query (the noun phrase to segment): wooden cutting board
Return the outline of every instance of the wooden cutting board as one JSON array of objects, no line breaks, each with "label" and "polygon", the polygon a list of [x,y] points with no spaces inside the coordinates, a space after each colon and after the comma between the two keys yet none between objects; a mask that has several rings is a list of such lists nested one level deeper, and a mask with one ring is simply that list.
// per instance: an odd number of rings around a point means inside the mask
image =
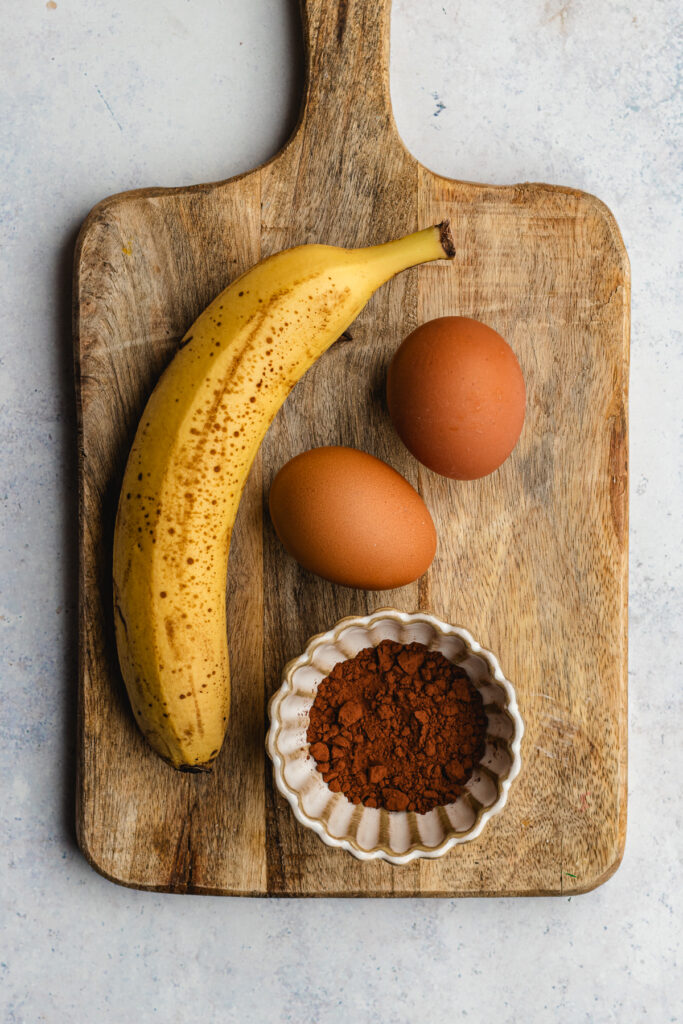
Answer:
[{"label": "wooden cutting board", "polygon": [[[627,579],[627,410],[630,266],[617,225],[607,207],[588,194],[538,183],[496,187],[448,180],[423,168],[404,147],[393,123],[388,86],[389,0],[303,0],[307,71],[302,117],[285,149],[261,168],[225,182],[180,189],[146,189],[108,198],[93,210],[80,232],[75,263],[75,360],[80,430],[80,680],[77,824],[81,848],[95,869],[121,884],[156,890],[253,895],[509,895],[579,892],[596,886],[616,870],[623,851],[626,819]],[[207,303],[238,274],[275,250],[313,241],[356,247],[393,238],[447,217],[451,220],[458,255],[453,263],[433,264],[402,274],[379,291],[351,329],[352,340],[336,343],[290,395],[267,435],[243,496],[232,546],[227,597],[233,693],[230,733],[213,775],[177,774],[150,751],[133,722],[118,668],[113,638],[110,566],[114,517],[124,462],[144,403],[186,329]],[[278,686],[282,667],[314,635],[347,614],[362,614],[387,604],[406,610],[425,609],[466,628],[495,653],[515,686],[526,726],[521,770],[504,813],[489,824],[480,838],[439,859],[401,867],[357,861],[343,851],[329,849],[295,821],[287,804],[274,790],[264,748],[267,699]],[[340,443],[361,448],[390,462],[420,490],[432,512],[440,539],[435,563],[419,583],[393,592],[369,593],[338,588],[299,569],[278,544],[265,511],[269,482],[286,459],[311,446]],[[445,480],[419,466],[398,441],[384,409],[383,383],[387,362],[402,338],[420,322],[445,314],[468,315],[490,324],[511,342],[524,370],[528,393],[527,419],[519,445],[504,467],[485,480],[466,483]]]}]

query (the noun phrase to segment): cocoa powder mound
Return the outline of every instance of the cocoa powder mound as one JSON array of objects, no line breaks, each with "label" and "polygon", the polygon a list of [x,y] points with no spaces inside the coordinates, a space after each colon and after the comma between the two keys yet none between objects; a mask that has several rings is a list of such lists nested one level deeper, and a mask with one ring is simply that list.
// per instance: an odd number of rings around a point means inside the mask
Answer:
[{"label": "cocoa powder mound", "polygon": [[319,685],[311,711],[307,735],[310,753],[331,791],[343,793],[352,802],[394,811],[408,810],[423,813],[456,800],[484,752],[487,721],[481,696],[468,679],[464,671],[440,654],[419,643],[403,644],[384,639],[378,646],[365,649],[353,658],[338,663]]}]

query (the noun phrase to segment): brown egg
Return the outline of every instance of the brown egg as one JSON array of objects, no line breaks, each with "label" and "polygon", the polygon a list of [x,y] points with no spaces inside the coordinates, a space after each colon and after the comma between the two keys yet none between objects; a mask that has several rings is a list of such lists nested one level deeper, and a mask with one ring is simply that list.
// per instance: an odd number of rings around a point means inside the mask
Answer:
[{"label": "brown egg", "polygon": [[392,589],[411,582],[424,573],[432,562],[436,547],[436,531],[429,512],[418,492],[390,466],[369,454],[347,447],[332,446],[312,449],[293,458],[279,471],[272,483],[269,496],[270,515],[277,534],[285,548],[304,568],[338,584],[370,590]]},{"label": "brown egg", "polygon": [[387,377],[387,399],[391,418],[401,439],[414,456],[427,467],[444,476],[465,480],[482,477],[496,470],[511,453],[520,435],[524,421],[526,396],[522,370],[512,349],[496,331],[482,323],[466,317],[443,317],[425,323],[407,337],[394,355]]}]

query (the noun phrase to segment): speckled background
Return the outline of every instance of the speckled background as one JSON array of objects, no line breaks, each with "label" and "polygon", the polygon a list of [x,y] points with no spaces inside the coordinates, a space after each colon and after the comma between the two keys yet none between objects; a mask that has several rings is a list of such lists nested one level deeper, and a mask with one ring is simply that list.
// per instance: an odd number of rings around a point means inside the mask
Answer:
[{"label": "speckled background", "polygon": [[2,340],[0,397],[2,532],[0,543],[0,627],[2,631],[0,941],[0,1019],[4,1022],[147,1022],[409,1022],[672,1022],[681,1020],[681,824],[680,779],[683,483],[681,469],[683,350],[681,335],[681,26],[678,0],[477,0],[396,0],[392,20],[392,92],[398,126],[407,145],[427,166],[448,176],[495,183],[541,180],[584,188],[606,201],[620,224],[632,262],[630,720],[629,831],[624,862],[615,877],[596,892],[572,899],[437,901],[258,901],[145,894],[115,887],[88,868],[73,838],[76,548],[75,450],[69,314],[71,261],[76,228],[95,201],[112,192],[152,184],[175,185],[216,179],[249,169],[276,150],[291,129],[298,102],[301,54],[295,0],[165,0],[164,4],[119,0],[2,0],[1,187]]}]

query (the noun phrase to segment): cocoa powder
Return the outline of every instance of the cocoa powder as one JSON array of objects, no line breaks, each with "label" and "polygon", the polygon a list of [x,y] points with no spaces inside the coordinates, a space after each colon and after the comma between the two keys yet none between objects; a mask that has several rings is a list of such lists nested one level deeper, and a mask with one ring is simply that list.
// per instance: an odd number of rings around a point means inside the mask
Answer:
[{"label": "cocoa powder", "polygon": [[484,752],[487,721],[481,697],[464,672],[441,654],[418,643],[403,644],[384,639],[378,646],[365,649],[353,658],[338,663],[318,686],[307,731],[310,754],[332,792],[342,792],[352,802],[394,811],[408,810],[423,813],[458,798]]}]

